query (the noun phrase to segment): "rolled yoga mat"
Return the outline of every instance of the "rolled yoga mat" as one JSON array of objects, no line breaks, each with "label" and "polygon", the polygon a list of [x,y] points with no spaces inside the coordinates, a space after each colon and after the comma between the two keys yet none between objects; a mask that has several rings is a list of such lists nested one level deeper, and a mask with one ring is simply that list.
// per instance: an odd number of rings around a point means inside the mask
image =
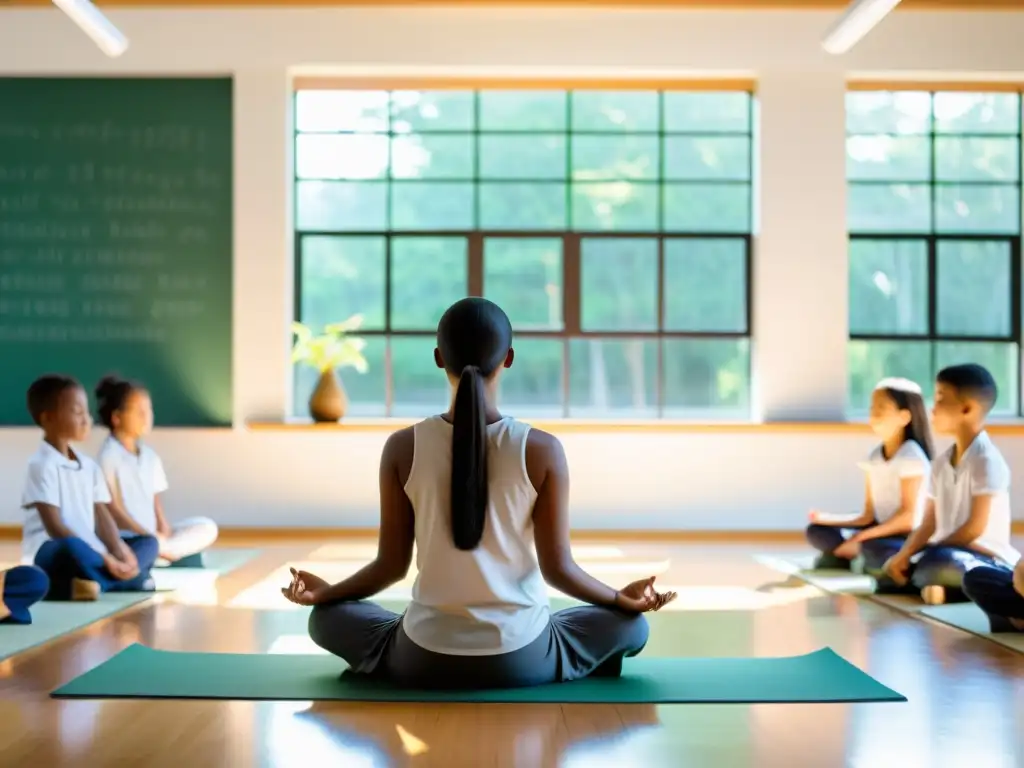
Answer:
[{"label": "rolled yoga mat", "polygon": [[527,688],[473,691],[421,691],[402,689],[345,672],[343,661],[328,655],[225,654],[160,651],[136,643],[50,694],[56,698],[141,698],[348,701],[371,702],[578,703],[628,704],[633,703],[805,703],[906,701],[905,697],[886,687],[827,648],[801,656],[782,658],[637,658],[624,661],[622,678],[588,678],[578,681]]}]

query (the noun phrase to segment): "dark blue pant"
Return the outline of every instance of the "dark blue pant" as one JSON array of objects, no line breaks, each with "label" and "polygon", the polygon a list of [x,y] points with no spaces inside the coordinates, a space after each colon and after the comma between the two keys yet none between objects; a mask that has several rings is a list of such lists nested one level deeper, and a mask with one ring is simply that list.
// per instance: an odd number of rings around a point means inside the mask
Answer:
[{"label": "dark blue pant", "polygon": [[963,590],[966,596],[976,604],[988,615],[992,632],[1008,632],[1019,631],[1008,622],[1010,618],[1024,620],[1024,597],[1014,589],[1012,571],[1006,566],[1000,564],[993,566],[979,566],[968,571],[963,578]]},{"label": "dark blue pant", "polygon": [[[205,560],[203,556],[203,552],[197,552],[197,553],[185,556],[160,567],[197,568],[205,568]],[[130,532],[121,531],[120,535],[122,539],[127,540],[137,535]]]},{"label": "dark blue pant", "polygon": [[9,613],[0,623],[21,624],[31,624],[30,606],[43,599],[49,588],[49,579],[44,571],[34,566],[17,566],[3,573],[3,583],[2,600]]},{"label": "dark blue pant", "polygon": [[[839,527],[817,524],[810,524],[806,530],[806,537],[810,545],[825,555],[830,555],[854,533],[876,525],[876,522],[865,526]],[[905,541],[905,537],[894,536],[865,541],[861,545],[861,553],[864,559],[864,567],[866,571],[879,571],[886,560],[900,550]]]},{"label": "dark blue pant", "polygon": [[953,591],[947,597],[952,601],[963,600],[963,583],[966,573],[980,566],[998,566],[999,562],[994,558],[969,549],[942,545],[929,545],[923,551],[919,559],[911,565],[908,584],[903,587],[899,587],[885,577],[878,580],[878,591],[882,593],[905,592],[916,593],[928,586],[941,586]]},{"label": "dark blue pant", "polygon": [[97,582],[102,591],[147,591],[147,581],[151,578],[150,571],[158,555],[159,541],[153,536],[136,536],[124,539],[124,543],[131,548],[138,562],[139,574],[130,580],[118,580],[106,568],[102,556],[81,539],[73,537],[45,542],[36,554],[35,564],[44,570],[49,577],[51,586],[47,600],[68,600],[71,596],[71,581],[76,578]]}]

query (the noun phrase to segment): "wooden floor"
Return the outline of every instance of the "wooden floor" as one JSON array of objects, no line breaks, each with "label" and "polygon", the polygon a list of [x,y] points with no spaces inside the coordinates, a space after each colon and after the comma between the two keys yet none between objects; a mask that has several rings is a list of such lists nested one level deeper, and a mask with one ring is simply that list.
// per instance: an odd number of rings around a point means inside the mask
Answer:
[{"label": "wooden floor", "polygon": [[256,560],[217,581],[215,590],[163,597],[0,664],[0,765],[46,768],[161,767],[185,768],[442,766],[446,768],[505,767],[651,768],[685,766],[780,768],[850,766],[909,768],[1012,768],[1024,765],[1024,658],[994,643],[847,596],[827,596],[811,588],[782,585],[780,575],[754,562],[752,554],[778,552],[778,545],[617,545],[606,541],[581,550],[581,558],[607,581],[619,583],[654,568],[664,586],[681,589],[673,614],[654,616],[649,654],[686,656],[793,655],[827,645],[910,699],[906,704],[705,706],[311,704],[307,702],[55,701],[47,693],[136,641],[167,649],[251,652],[292,652],[304,647],[301,609],[291,610],[273,594],[285,563],[301,561],[333,573],[347,572],[368,552],[365,544],[319,548],[306,544],[266,547]]}]

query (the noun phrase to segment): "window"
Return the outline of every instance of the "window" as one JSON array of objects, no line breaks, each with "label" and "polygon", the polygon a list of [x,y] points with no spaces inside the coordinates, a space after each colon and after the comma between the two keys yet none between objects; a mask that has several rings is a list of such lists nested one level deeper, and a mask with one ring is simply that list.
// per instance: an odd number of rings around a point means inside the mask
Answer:
[{"label": "window", "polygon": [[927,392],[938,369],[955,363],[974,362],[987,366],[1001,390],[995,411],[1003,415],[1018,415],[1020,406],[1021,271],[1021,97],[1017,93],[909,92],[862,91],[847,95],[847,151],[849,247],[849,396],[852,410],[865,411],[874,385],[885,376],[904,376],[919,382]]},{"label": "window", "polygon": [[[748,92],[547,90],[411,91],[298,90],[295,97],[296,313],[300,321],[318,327],[361,313],[369,372],[341,371],[353,415],[415,417],[437,412],[447,404],[447,384],[432,360],[437,322],[446,306],[465,295],[483,295],[507,310],[515,330],[516,361],[502,378],[501,405],[506,411],[528,416],[584,418],[749,418],[750,296],[753,97]],[[297,369],[294,412],[303,416],[316,372]]]}]

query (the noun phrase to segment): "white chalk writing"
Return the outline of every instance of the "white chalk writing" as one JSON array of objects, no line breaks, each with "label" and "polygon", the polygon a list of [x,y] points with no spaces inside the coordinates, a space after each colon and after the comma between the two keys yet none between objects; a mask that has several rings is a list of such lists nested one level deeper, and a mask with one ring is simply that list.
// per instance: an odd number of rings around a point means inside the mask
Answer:
[{"label": "white chalk writing", "polygon": [[214,167],[213,152],[222,152],[205,128],[186,124],[126,124],[116,118],[97,121],[71,121],[51,128],[24,124],[17,117],[5,116],[0,126],[0,343],[62,344],[67,343],[122,343],[159,344],[200,331],[210,311],[221,307],[212,303],[209,264],[221,255],[210,249],[218,246],[217,227],[229,226],[231,177]]}]

